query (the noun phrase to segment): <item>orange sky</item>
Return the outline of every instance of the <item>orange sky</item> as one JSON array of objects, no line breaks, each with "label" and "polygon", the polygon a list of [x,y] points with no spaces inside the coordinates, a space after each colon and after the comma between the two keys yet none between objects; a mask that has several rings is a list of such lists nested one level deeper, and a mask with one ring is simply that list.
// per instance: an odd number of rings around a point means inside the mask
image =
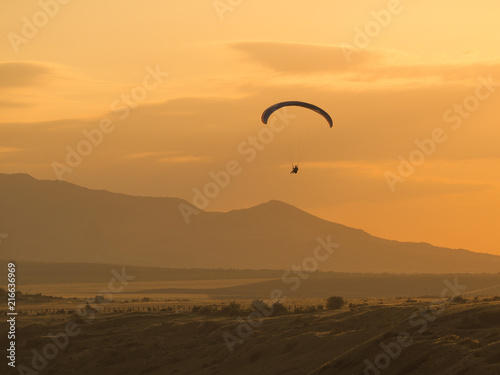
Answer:
[{"label": "orange sky", "polygon": [[[228,184],[210,198],[206,209],[224,211],[253,205],[272,199],[279,199],[326,219],[362,229],[376,236],[405,241],[421,241],[439,245],[500,254],[497,216],[500,211],[500,160],[498,112],[500,98],[500,29],[497,19],[500,9],[497,1],[383,1],[350,2],[335,0],[218,1],[208,0],[162,1],[45,0],[1,3],[0,8],[0,111],[0,173],[24,172],[41,179],[61,179],[84,186],[137,195],[170,196],[193,201],[194,189],[202,190],[233,160],[239,168]],[[282,131],[263,134],[260,114],[267,106],[282,100],[302,100],[318,104],[332,115],[335,124],[331,130],[317,114],[301,109],[288,109],[289,122]],[[80,144],[81,160],[67,159],[68,149],[77,150]],[[249,137],[273,137],[255,147],[250,145]],[[289,176],[290,163],[300,161],[300,174]],[[402,170],[401,159],[414,161],[411,170]],[[90,150],[83,132],[94,136]]]}]

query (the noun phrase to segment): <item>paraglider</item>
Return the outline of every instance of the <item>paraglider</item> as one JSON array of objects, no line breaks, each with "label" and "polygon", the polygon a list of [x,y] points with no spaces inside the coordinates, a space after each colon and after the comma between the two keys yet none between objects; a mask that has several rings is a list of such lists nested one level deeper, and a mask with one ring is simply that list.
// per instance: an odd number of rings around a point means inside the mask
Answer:
[{"label": "paraglider", "polygon": [[315,111],[326,119],[330,127],[333,127],[333,121],[329,114],[321,108],[309,103],[304,102],[300,101],[286,101],[275,104],[264,111],[261,117],[262,123],[267,124],[269,118],[274,112],[283,107],[288,106],[297,106],[309,109]]},{"label": "paraglider", "polygon": [[[267,124],[269,119],[274,112],[284,107],[290,106],[294,106],[301,107],[311,110],[317,113],[323,117],[327,122],[330,128],[334,127],[333,126],[333,121],[330,115],[326,111],[319,107],[315,105],[308,103],[300,101],[286,101],[284,102],[276,103],[265,110],[262,114],[261,119],[262,123]],[[297,174],[299,168],[297,163],[292,163],[292,169],[290,174]]]}]

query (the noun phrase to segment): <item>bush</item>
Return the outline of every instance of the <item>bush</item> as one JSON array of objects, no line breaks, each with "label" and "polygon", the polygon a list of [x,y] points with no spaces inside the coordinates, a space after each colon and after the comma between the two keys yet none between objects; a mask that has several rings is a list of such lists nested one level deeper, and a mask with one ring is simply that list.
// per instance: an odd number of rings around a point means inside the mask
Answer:
[{"label": "bush", "polygon": [[268,305],[262,300],[255,300],[251,302],[250,310],[255,311],[259,311],[263,310],[266,311],[270,309]]},{"label": "bush", "polygon": [[280,302],[274,302],[272,306],[272,316],[284,315],[289,313],[288,308],[285,306]]},{"label": "bush", "polygon": [[235,301],[232,301],[228,304],[230,305],[226,305],[222,306],[220,312],[225,315],[237,315],[242,311],[241,306],[241,304],[240,304]]},{"label": "bush", "polygon": [[330,310],[334,310],[342,308],[342,306],[344,306],[346,302],[342,297],[336,296],[330,296],[326,301],[326,308]]},{"label": "bush", "polygon": [[94,302],[97,304],[105,303],[109,303],[111,301],[106,300],[103,296],[99,295],[98,295],[94,298]]},{"label": "bush", "polygon": [[469,303],[467,302],[469,301],[460,295],[456,296],[452,299],[453,304],[454,303],[461,304]]}]

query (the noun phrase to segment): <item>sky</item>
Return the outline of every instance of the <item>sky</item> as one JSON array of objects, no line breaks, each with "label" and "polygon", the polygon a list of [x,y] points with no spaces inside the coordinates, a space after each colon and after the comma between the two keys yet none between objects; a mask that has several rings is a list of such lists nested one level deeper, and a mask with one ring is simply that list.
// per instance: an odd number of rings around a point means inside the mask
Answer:
[{"label": "sky", "polygon": [[[291,0],[219,0],[150,1],[44,0],[0,3],[0,173],[27,173],[38,179],[62,180],[87,187],[134,195],[182,198],[208,211],[225,211],[250,207],[276,198],[327,220],[364,230],[375,236],[402,241],[427,242],[444,247],[461,248],[500,255],[498,217],[500,210],[500,160],[498,112],[500,101],[500,4],[494,0],[467,1],[393,0],[389,1]],[[261,112],[273,103],[295,99],[316,104],[332,115],[334,125],[331,129],[319,114],[293,106],[274,114],[267,126],[260,122]],[[299,163],[299,174],[290,176],[291,163]]]}]

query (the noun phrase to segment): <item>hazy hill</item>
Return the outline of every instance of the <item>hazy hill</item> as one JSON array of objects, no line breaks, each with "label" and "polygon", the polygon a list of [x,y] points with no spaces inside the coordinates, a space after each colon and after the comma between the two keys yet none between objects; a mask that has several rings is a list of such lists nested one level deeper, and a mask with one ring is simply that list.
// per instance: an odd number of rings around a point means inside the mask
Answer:
[{"label": "hazy hill", "polygon": [[103,191],[91,190],[61,181],[39,181],[25,174],[0,174],[0,232],[9,234],[0,245],[0,257],[7,259],[55,262],[100,262],[176,268],[290,269],[294,265],[300,265],[305,258],[313,256],[317,236],[341,244],[333,255],[318,265],[320,270],[345,272],[444,273],[469,272],[498,272],[500,268],[500,256],[437,247],[423,243],[405,243],[376,238],[363,231],[323,220],[282,202],[272,201],[247,209],[236,210],[225,213],[202,212],[186,224],[178,208],[179,204],[188,202],[175,198],[137,197]]}]

